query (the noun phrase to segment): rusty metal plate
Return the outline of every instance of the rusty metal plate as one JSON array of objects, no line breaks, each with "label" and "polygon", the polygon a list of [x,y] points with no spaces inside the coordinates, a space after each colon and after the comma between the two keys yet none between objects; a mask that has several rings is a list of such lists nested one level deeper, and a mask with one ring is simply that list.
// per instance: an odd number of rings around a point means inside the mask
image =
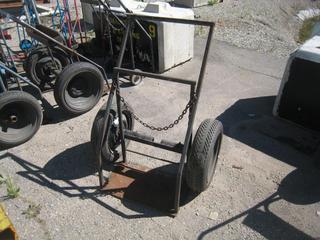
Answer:
[{"label": "rusty metal plate", "polygon": [[[163,171],[163,168],[149,169],[140,165],[119,164],[115,166],[115,168],[110,175],[108,182],[103,189],[103,191],[107,191],[113,196],[122,200],[127,199],[155,208],[159,210],[169,212],[173,209],[176,179],[175,175]],[[182,198],[188,196],[184,187],[181,194]]]}]

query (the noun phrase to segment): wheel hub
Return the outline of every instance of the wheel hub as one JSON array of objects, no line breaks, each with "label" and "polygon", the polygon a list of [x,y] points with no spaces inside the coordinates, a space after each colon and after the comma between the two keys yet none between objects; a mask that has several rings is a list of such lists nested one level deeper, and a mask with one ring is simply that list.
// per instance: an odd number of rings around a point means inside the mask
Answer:
[{"label": "wheel hub", "polygon": [[113,126],[118,127],[119,125],[119,118],[117,117],[113,122]]},{"label": "wheel hub", "polygon": [[1,122],[8,126],[12,126],[16,124],[17,123],[19,119],[18,116],[17,111],[13,110],[8,110],[10,111],[5,111],[5,112],[0,115],[2,115],[1,120]]},{"label": "wheel hub", "polygon": [[81,97],[79,96],[83,95],[83,93],[82,89],[76,88],[77,87],[72,87],[70,92],[72,97]]},{"label": "wheel hub", "polygon": [[85,79],[78,78],[80,79],[75,79],[75,81],[71,83],[70,84],[69,93],[71,97],[75,98],[79,97],[84,96],[90,92],[90,85],[89,87],[87,83],[86,85]]},{"label": "wheel hub", "polygon": [[9,118],[9,122],[12,123],[16,123],[18,121],[18,117],[15,115],[10,115]]},{"label": "wheel hub", "polygon": [[61,72],[62,68],[62,66],[59,60],[55,58],[54,59],[54,63],[51,57],[43,57],[45,58],[40,59],[39,63],[38,67],[39,66],[38,75],[40,79],[45,79],[49,78],[51,82],[53,80],[54,80],[56,76],[56,71],[57,73]]}]

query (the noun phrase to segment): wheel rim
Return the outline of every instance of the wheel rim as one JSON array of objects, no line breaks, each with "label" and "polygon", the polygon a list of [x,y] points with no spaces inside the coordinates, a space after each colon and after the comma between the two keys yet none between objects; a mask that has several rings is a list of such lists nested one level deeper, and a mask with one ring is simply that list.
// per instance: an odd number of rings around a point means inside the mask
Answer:
[{"label": "wheel rim", "polygon": [[31,41],[27,39],[23,39],[20,43],[19,45],[21,50],[25,51],[30,49],[32,47],[32,43]]},{"label": "wheel rim", "polygon": [[34,130],[37,120],[37,115],[36,111],[33,107],[28,104],[24,102],[11,102],[0,109],[1,137],[6,141],[19,141],[23,139],[27,138],[33,134]]},{"label": "wheel rim", "polygon": [[211,180],[215,171],[217,165],[217,161],[220,149],[222,139],[222,135],[220,134],[217,139],[214,145],[213,150],[212,158],[209,164],[208,169],[209,175],[208,173],[207,182],[208,184]]},{"label": "wheel rim", "polygon": [[[115,151],[121,144],[120,134],[119,119],[115,111],[110,111],[111,117],[108,118],[108,126],[107,126],[104,148],[106,153],[108,152],[112,154],[112,156],[110,156],[111,160],[114,156]],[[124,129],[131,130],[132,130],[132,125],[131,118],[128,112],[124,111],[123,110],[122,115]],[[107,152],[106,150],[107,148],[108,150]]]},{"label": "wheel rim", "polygon": [[65,98],[66,102],[69,106],[73,108],[80,109],[86,108],[90,106],[96,102],[98,95],[99,97],[100,87],[100,83],[94,75],[90,73],[86,73],[82,72],[81,75],[77,75],[72,78],[66,88],[65,93]]},{"label": "wheel rim", "polygon": [[[113,151],[114,150],[119,146],[121,142],[120,135],[119,118],[117,117],[113,119],[112,125],[110,131],[110,136],[108,140],[109,149]],[[125,115],[123,114],[122,113],[123,123],[124,129],[128,129],[128,121]]]},{"label": "wheel rim", "polygon": [[53,62],[51,57],[50,56],[46,56],[42,58],[41,58],[36,65],[35,69],[37,76],[41,81],[50,82],[55,81],[56,79],[56,74],[59,74],[62,70],[62,64],[59,59],[55,58],[56,57],[53,58],[54,62]]},{"label": "wheel rim", "polygon": [[133,85],[137,85],[140,84],[141,80],[142,82],[142,77],[137,75],[133,75],[131,78],[131,81]]}]

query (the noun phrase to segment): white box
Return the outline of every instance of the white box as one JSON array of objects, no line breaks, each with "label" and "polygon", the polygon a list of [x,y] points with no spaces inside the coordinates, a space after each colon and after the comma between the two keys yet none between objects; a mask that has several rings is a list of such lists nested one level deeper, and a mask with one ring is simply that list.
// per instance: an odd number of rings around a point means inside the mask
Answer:
[{"label": "white box", "polygon": [[182,6],[190,8],[203,6],[208,5],[208,0],[174,0],[174,3],[180,6]]},{"label": "white box", "polygon": [[[158,47],[159,72],[163,72],[173,67],[189,60],[193,57],[194,52],[194,25],[182,24],[166,22],[153,22],[157,25]],[[168,3],[162,2],[155,2],[147,5],[145,9],[141,12],[136,13],[142,15],[188,19],[194,19],[194,13],[192,9],[173,7]]]},{"label": "white box", "polygon": [[320,93],[319,95],[320,83],[319,79],[320,73],[320,36],[315,36],[293,52],[288,59],[286,67],[276,99],[273,110],[273,115],[312,129],[320,131]]},{"label": "white box", "polygon": [[[158,47],[158,67],[156,71],[161,73],[173,67],[189,60],[193,57],[194,52],[194,25],[182,24],[166,22],[150,21],[157,25],[156,32]],[[173,7],[168,3],[164,2],[154,2],[149,4],[132,0],[122,0],[124,5],[135,14],[139,15],[178,18],[189,19],[194,19],[194,13],[192,9]],[[112,0],[110,4],[111,9],[120,12],[126,12],[120,5],[117,0]],[[93,12],[93,7],[86,7],[87,11],[83,16],[87,16],[85,21],[93,24],[93,20],[92,16]],[[99,6],[94,6],[95,11],[99,12]],[[91,18],[87,17],[90,15],[91,13]],[[100,9],[103,9],[101,5]]]}]

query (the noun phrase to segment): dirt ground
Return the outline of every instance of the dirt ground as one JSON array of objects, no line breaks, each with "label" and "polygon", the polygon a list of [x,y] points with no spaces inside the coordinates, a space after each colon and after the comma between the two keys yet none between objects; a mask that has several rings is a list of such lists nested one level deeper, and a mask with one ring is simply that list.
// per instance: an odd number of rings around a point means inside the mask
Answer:
[{"label": "dirt ground", "polygon": [[[95,115],[108,96],[105,96],[93,110],[79,117],[71,118],[66,117],[55,104],[52,92],[46,93],[44,105],[46,121],[34,138],[20,146],[0,153],[0,174],[12,177],[20,190],[20,196],[14,199],[6,199],[6,186],[0,185],[1,203],[5,206],[21,240],[99,239],[292,239],[311,239],[320,238],[320,170],[315,167],[315,162],[320,156],[320,135],[279,119],[272,117],[272,108],[280,83],[287,59],[285,55],[295,44],[289,46],[285,43],[274,44],[276,51],[256,51],[256,44],[251,50],[236,46],[233,41],[224,42],[217,40],[223,35],[221,31],[213,42],[209,57],[202,94],[200,99],[194,131],[205,118],[217,118],[224,124],[224,137],[217,170],[210,188],[198,196],[190,199],[182,206],[177,217],[172,218],[160,211],[138,203],[126,200],[122,201],[111,196],[97,192],[98,179],[94,166],[94,159],[90,143],[90,132]],[[186,86],[149,79],[144,79],[143,84],[133,88],[124,81],[121,85],[122,94],[133,107],[136,113],[146,121],[158,125],[164,125],[174,120],[183,109],[187,101],[188,91]],[[132,142],[128,148],[128,160],[151,167],[164,167],[156,158],[175,161],[179,160],[179,155]],[[204,45],[204,39],[198,36],[195,41],[195,56],[193,60],[172,70],[167,74],[196,80]],[[166,139],[173,141],[183,141],[186,127],[186,118],[178,126],[166,133],[151,132],[137,123],[136,130],[145,133],[154,135],[157,140]],[[281,51],[282,44],[289,48]]]},{"label": "dirt ground", "polygon": [[[92,150],[89,142],[91,126],[96,113],[101,105],[105,102],[106,97],[91,111],[84,115],[71,119],[64,118],[58,107],[54,106],[52,93],[47,93],[46,98],[54,107],[45,107],[51,122],[43,125],[32,140],[23,145],[2,153],[0,164],[1,173],[12,177],[21,190],[19,198],[2,201],[21,239],[151,239],[312,239],[320,236],[320,203],[319,170],[314,167],[314,161],[319,143],[319,136],[293,125],[272,117],[271,112],[286,60],[249,50],[242,49],[214,40],[210,55],[194,131],[205,118],[217,118],[224,124],[225,134],[217,170],[212,183],[208,190],[182,206],[178,216],[174,218],[165,215],[161,212],[135,202],[119,200],[111,196],[96,193],[98,179],[94,170]],[[146,120],[155,124],[164,124],[173,120],[185,105],[189,90],[180,85],[145,79],[140,86],[132,87],[122,83],[122,93],[138,114]],[[133,143],[129,147],[129,160],[153,167],[159,166],[153,157],[172,160],[177,160],[178,155]],[[170,72],[170,74],[191,79],[196,77],[204,39],[196,38],[197,56],[190,62]],[[155,133],[156,140],[166,138],[175,141],[182,141],[186,120],[167,134]],[[30,205],[39,210],[40,214],[31,214],[27,210]],[[0,196],[6,196],[5,186],[0,186]],[[136,124],[136,130],[148,133],[141,125]]]}]

